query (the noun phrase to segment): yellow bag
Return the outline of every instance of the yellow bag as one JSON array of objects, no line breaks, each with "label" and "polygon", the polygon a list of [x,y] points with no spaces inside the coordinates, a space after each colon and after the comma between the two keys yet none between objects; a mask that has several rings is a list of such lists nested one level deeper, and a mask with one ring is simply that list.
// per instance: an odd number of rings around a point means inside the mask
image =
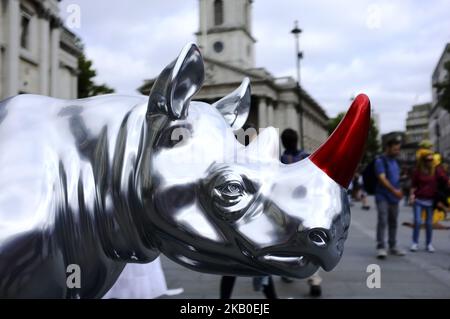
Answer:
[{"label": "yellow bag", "polygon": [[[433,212],[433,216],[432,223],[434,224],[438,222],[446,220],[445,219],[445,213],[442,211],[438,209],[435,209]],[[425,223],[426,219],[426,213],[424,209],[422,212],[421,218],[422,216],[422,222]]]}]

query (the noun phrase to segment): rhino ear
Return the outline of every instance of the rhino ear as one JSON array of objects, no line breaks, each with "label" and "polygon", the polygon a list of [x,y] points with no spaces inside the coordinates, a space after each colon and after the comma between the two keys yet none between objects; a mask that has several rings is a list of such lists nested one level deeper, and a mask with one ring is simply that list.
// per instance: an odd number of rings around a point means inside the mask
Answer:
[{"label": "rhino ear", "polygon": [[183,118],[187,115],[187,111],[190,103],[190,99],[198,92],[204,81],[204,63],[199,48],[192,43],[185,46],[176,60],[167,66],[161,73],[156,80],[150,92],[148,108],[148,114],[162,113],[167,115],[172,120]]},{"label": "rhino ear", "polygon": [[250,80],[246,77],[243,81],[241,85],[234,91],[212,105],[222,114],[225,119],[234,130],[240,129],[245,123],[248,117],[250,109],[251,101],[251,95]]}]

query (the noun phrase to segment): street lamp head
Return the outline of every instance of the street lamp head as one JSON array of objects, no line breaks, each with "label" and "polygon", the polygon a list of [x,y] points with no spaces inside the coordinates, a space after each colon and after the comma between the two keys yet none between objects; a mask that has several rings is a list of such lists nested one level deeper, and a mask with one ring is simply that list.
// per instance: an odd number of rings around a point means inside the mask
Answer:
[{"label": "street lamp head", "polygon": [[296,36],[298,36],[302,31],[298,26],[298,21],[296,20],[294,24],[294,29],[290,30],[292,31],[290,32]]}]

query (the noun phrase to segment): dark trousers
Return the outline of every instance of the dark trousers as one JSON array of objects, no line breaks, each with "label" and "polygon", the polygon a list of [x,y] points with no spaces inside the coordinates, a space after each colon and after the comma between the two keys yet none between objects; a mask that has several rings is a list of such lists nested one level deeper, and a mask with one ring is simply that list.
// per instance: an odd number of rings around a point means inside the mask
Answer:
[{"label": "dark trousers", "polygon": [[386,227],[388,230],[388,240],[389,248],[393,248],[396,247],[396,236],[397,230],[398,210],[399,212],[398,204],[392,204],[385,201],[376,201],[377,211],[378,215],[377,222],[377,232],[376,236],[377,244],[377,249],[382,249],[386,248],[386,243],[385,239]]},{"label": "dark trousers", "polygon": [[413,206],[414,219],[413,238],[413,243],[418,244],[420,231],[422,220],[421,216],[422,210],[426,210],[426,218],[425,222],[426,228],[426,245],[428,246],[432,241],[432,237],[433,227],[432,223],[433,217],[433,206],[426,206],[416,203]]},{"label": "dark trousers", "polygon": [[[233,276],[223,276],[221,280],[220,291],[220,299],[230,299],[234,286],[237,277]],[[263,285],[262,290],[264,294],[267,299],[277,299],[277,297],[272,277],[270,275],[268,285]]]}]

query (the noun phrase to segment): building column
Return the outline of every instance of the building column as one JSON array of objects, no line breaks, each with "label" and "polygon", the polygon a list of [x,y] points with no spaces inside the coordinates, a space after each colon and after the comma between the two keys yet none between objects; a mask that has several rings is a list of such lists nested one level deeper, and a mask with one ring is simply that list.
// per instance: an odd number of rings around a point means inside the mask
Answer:
[{"label": "building column", "polygon": [[258,126],[259,128],[263,128],[267,127],[267,107],[265,98],[260,98],[258,102]]},{"label": "building column", "polygon": [[304,140],[305,131],[304,127],[305,123],[304,116],[305,118],[305,113],[301,105],[300,104],[298,116],[299,120],[298,119],[299,127],[299,143],[301,148],[304,149],[305,147],[305,138]]},{"label": "building column", "polygon": [[268,103],[267,108],[267,126],[275,126],[274,112],[273,101],[272,103]]},{"label": "building column", "polygon": [[49,50],[50,34],[50,24],[48,18],[44,15],[39,19],[40,29],[40,90],[41,94],[45,95],[49,95],[49,70],[50,54]]},{"label": "building column", "polygon": [[311,148],[310,137],[314,136],[314,132],[312,131],[314,127],[308,114],[303,113],[302,118],[302,123],[300,123],[304,126],[302,127],[303,135],[302,139],[303,143],[303,147],[307,152],[311,152]]},{"label": "building column", "polygon": [[8,97],[16,95],[19,93],[19,69],[20,47],[20,5],[18,0],[9,0],[7,9],[8,23],[6,54],[6,78],[5,76],[6,84],[5,97]]},{"label": "building column", "polygon": [[296,108],[294,104],[292,106],[292,114],[294,130],[298,133],[299,137],[299,141],[300,141],[300,137],[301,133],[300,128],[299,113],[298,113]]},{"label": "building column", "polygon": [[276,128],[279,130],[280,134],[281,134],[286,127],[285,118],[284,114],[286,111],[286,106],[282,103],[278,103],[277,109],[276,109],[274,117],[275,127]]},{"label": "building column", "polygon": [[78,72],[75,70],[73,70],[72,76],[73,74],[72,81],[72,94],[70,98],[73,99],[79,98],[78,97]]},{"label": "building column", "polygon": [[288,127],[294,130],[299,134],[300,134],[299,128],[298,115],[296,110],[294,104],[289,103],[287,106],[285,114],[285,122],[287,126]]},{"label": "building column", "polygon": [[291,126],[291,120],[290,122],[291,116],[291,109],[290,104],[286,104],[283,116],[284,118],[285,128],[287,128],[296,129]]},{"label": "building column", "polygon": [[54,97],[58,97],[58,93],[59,89],[58,87],[59,73],[59,59],[60,37],[60,28],[56,25],[52,26],[51,33],[51,38],[50,59],[51,57],[50,66],[50,95]]}]

